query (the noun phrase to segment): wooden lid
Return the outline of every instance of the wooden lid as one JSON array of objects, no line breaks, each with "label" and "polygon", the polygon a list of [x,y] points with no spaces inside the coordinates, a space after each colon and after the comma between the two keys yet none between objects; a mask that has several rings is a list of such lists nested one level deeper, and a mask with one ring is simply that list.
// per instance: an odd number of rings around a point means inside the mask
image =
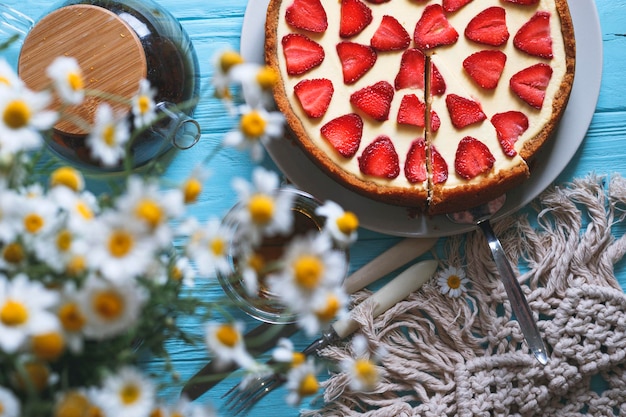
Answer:
[{"label": "wooden lid", "polygon": [[[50,86],[50,80],[46,74],[46,69],[57,56],[66,56],[76,58],[82,70],[86,89],[101,91],[130,99],[137,93],[139,81],[147,76],[147,65],[144,50],[136,33],[117,15],[101,7],[90,5],[71,5],[56,10],[47,15],[37,23],[26,37],[19,57],[18,70],[20,76],[29,88],[39,91]],[[73,107],[67,110],[92,124],[97,106],[104,99],[88,96],[82,105]],[[62,133],[73,135],[83,135],[88,132],[73,123],[63,119],[54,127]],[[108,101],[117,111],[129,111],[130,106],[114,101]]]}]

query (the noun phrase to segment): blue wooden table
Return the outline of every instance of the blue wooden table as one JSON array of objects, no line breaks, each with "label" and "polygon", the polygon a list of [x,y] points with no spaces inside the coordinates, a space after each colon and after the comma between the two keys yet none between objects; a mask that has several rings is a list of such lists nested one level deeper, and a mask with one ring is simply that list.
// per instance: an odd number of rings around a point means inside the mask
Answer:
[{"label": "blue wooden table", "polygon": [[[563,183],[593,173],[608,175],[615,173],[626,175],[626,85],[624,78],[626,64],[626,0],[597,0],[596,5],[601,27],[603,62],[594,62],[593,65],[602,66],[602,79],[600,93],[592,120],[583,143],[555,183]],[[248,0],[156,0],[179,20],[192,39],[201,65],[203,83],[208,83],[212,73],[211,59],[216,52],[227,47],[238,49]],[[247,155],[226,149],[218,154],[211,166],[213,174],[205,183],[206,190],[199,204],[192,209],[192,213],[201,219],[224,214],[235,201],[235,196],[230,187],[230,179],[236,176],[249,177],[254,164]],[[213,150],[231,128],[233,121],[221,103],[210,99],[201,101],[195,114],[202,126],[202,139],[193,149],[175,154],[167,168],[165,176],[173,180],[181,180],[188,174],[190,166],[194,166]],[[201,347],[191,347],[173,339],[169,345],[175,367],[180,374],[181,384],[165,387],[164,395],[173,398],[178,395],[183,382],[204,365],[207,359],[206,351]],[[351,269],[355,270],[397,241],[398,237],[363,229],[359,232],[359,240],[351,250]],[[294,416],[298,411],[285,405],[280,390],[259,404],[252,415]],[[8,4],[35,19],[51,6],[49,0],[4,0]],[[226,380],[198,400],[220,404],[220,397],[235,380]],[[199,284],[196,291],[205,292],[207,297],[215,297],[221,290],[216,284]],[[616,273],[622,287],[626,290],[626,268],[622,261],[616,267]],[[202,327],[191,319],[187,325],[190,330],[201,333]],[[153,370],[161,369],[162,364],[148,359],[147,367]],[[13,49],[7,52],[8,59],[14,63],[18,52]],[[300,347],[308,341],[298,337],[297,343]],[[267,159],[264,164],[269,167],[276,167]]]}]

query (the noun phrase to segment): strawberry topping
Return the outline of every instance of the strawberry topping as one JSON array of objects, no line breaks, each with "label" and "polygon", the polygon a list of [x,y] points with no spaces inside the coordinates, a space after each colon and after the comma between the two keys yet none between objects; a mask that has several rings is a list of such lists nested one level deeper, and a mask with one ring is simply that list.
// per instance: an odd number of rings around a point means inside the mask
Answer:
[{"label": "strawberry topping", "polygon": [[363,122],[360,116],[354,113],[350,113],[331,120],[323,126],[320,130],[322,137],[326,139],[337,151],[341,155],[346,158],[350,158],[354,156],[359,148],[362,136],[363,126]]},{"label": "strawberry topping", "polygon": [[513,41],[516,48],[531,55],[549,59],[553,58],[552,45],[552,39],[550,31],[550,13],[543,11],[538,11],[519,29],[515,36]]},{"label": "strawberry topping", "polygon": [[297,83],[294,87],[294,92],[304,111],[310,118],[317,118],[321,117],[326,113],[334,92],[334,89],[331,81],[322,77],[321,79],[305,79]]},{"label": "strawberry topping", "polygon": [[328,23],[327,16],[324,8],[319,0],[293,0],[293,3],[287,8],[285,16],[287,23],[295,28],[296,28],[316,33],[322,33],[327,29]]},{"label": "strawberry topping", "polygon": [[516,4],[523,5],[533,5],[539,3],[539,0],[503,0],[503,1]]},{"label": "strawberry topping", "polygon": [[284,36],[282,40],[283,53],[285,57],[287,72],[290,75],[300,75],[321,64],[325,57],[324,48],[317,43],[304,35],[295,33],[291,33]]},{"label": "strawberry topping", "polygon": [[350,97],[350,102],[356,107],[377,121],[384,121],[388,119],[391,104],[394,94],[394,89],[387,81],[381,81],[363,88],[353,93]]},{"label": "strawberry topping", "polygon": [[362,77],[364,74],[372,68],[377,59],[377,55],[372,47],[352,42],[345,41],[337,44],[336,48],[342,67],[343,79],[346,84],[352,84]]},{"label": "strawberry topping", "polygon": [[[425,68],[426,62],[425,55],[418,49],[411,48],[405,51],[402,56],[399,71],[395,78],[394,85],[396,90],[407,88],[411,88],[424,89],[425,85]],[[431,94],[439,96],[444,94],[446,89],[446,84],[441,74],[438,70],[435,65],[432,65],[431,82]]]},{"label": "strawberry topping", "polygon": [[518,97],[531,106],[537,109],[541,109],[545,96],[545,91],[548,86],[553,71],[551,67],[544,63],[538,63],[522,70],[512,76],[510,80],[510,88]]},{"label": "strawberry topping", "polygon": [[463,97],[455,94],[450,94],[446,96],[446,105],[453,125],[458,129],[460,129],[472,124],[480,122],[487,118],[480,105],[478,102]]},{"label": "strawberry topping", "polygon": [[373,19],[371,9],[365,4],[359,0],[341,0],[339,36],[343,38],[349,38],[354,36],[361,32],[366,27],[370,24]]},{"label": "strawberry topping", "polygon": [[495,158],[486,145],[477,139],[470,136],[465,136],[459,143],[455,157],[455,171],[463,178],[468,180],[487,172],[492,168],[495,162]]},{"label": "strawberry topping", "polygon": [[370,41],[370,45],[375,49],[379,51],[386,51],[403,50],[409,46],[411,39],[409,34],[403,26],[392,16],[384,15],[380,25],[376,30]]},{"label": "strawberry topping", "polygon": [[448,166],[445,160],[433,145],[430,148],[431,176],[431,180],[433,184],[437,184],[444,183],[448,178]]},{"label": "strawberry topping", "polygon": [[442,2],[442,6],[445,12],[451,13],[456,11],[458,10],[473,0],[443,0]]},{"label": "strawberry topping", "polygon": [[376,4],[380,4],[385,3],[391,1],[389,0],[365,0],[369,3]]},{"label": "strawberry topping", "polygon": [[507,58],[506,54],[498,50],[484,50],[475,53],[467,57],[463,62],[463,68],[472,79],[481,87],[485,89],[495,89],[497,86],[505,65]]},{"label": "strawberry topping", "polygon": [[495,6],[486,9],[476,15],[467,25],[464,33],[467,39],[475,42],[492,46],[500,46],[505,44],[509,38],[509,34],[506,23],[506,13],[504,8]]},{"label": "strawberry topping", "polygon": [[380,135],[364,149],[360,157],[358,157],[359,168],[363,174],[383,178],[392,179],[397,177],[400,173],[399,158],[394,146],[390,138],[384,135]]},{"label": "strawberry topping", "polygon": [[408,152],[404,167],[404,174],[408,181],[413,184],[423,182],[427,179],[426,158],[426,146],[424,138],[418,138],[412,142]]},{"label": "strawberry topping", "polygon": [[491,121],[496,130],[498,139],[503,151],[507,156],[512,157],[517,154],[514,145],[520,136],[528,129],[529,123],[528,119],[525,114],[518,111],[506,111],[508,112],[498,113],[492,116]]},{"label": "strawberry topping", "polygon": [[433,4],[426,7],[422,15],[416,25],[413,36],[416,47],[423,50],[431,49],[440,46],[454,44],[458,39],[458,33],[449,22],[444,13],[442,6],[437,4]]},{"label": "strawberry topping", "polygon": [[[409,94],[402,97],[398,112],[397,119],[397,123],[421,127],[425,127],[425,112],[426,108],[425,103],[418,98],[415,94]],[[440,126],[440,120],[436,112],[431,111],[431,131],[437,131]]]}]

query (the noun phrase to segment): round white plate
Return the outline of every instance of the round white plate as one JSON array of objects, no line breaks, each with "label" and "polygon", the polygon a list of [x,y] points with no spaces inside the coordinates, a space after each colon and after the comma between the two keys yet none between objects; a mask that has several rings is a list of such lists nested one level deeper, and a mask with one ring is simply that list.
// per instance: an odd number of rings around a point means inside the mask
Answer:
[{"label": "round white plate", "polygon": [[[575,78],[568,105],[554,138],[547,143],[534,164],[531,177],[521,186],[507,193],[507,202],[493,219],[511,214],[526,205],[550,185],[565,168],[576,152],[584,138],[594,113],[600,89],[602,70],[602,39],[600,25],[594,0],[576,0],[569,3],[576,36],[576,61]],[[428,236],[432,237],[445,236],[464,232],[474,229],[472,225],[458,225],[448,220],[446,216],[409,215],[407,208],[390,205],[367,198],[348,189],[334,181],[316,166],[297,146],[286,141],[272,141],[267,150],[276,165],[293,184],[323,200],[331,199],[358,215],[362,227],[375,231],[397,236],[416,237]],[[264,63],[264,31],[266,10],[269,0],[249,0],[242,26],[240,51],[243,57],[250,62]]]}]

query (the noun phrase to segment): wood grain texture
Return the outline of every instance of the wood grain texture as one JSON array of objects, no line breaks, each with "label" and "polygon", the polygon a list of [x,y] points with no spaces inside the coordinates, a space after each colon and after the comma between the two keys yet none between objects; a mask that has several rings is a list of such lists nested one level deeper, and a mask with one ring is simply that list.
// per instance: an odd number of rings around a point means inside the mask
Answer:
[{"label": "wood grain texture", "polygon": [[[593,120],[580,149],[555,183],[562,184],[592,173],[608,176],[617,173],[626,176],[626,84],[623,80],[626,61],[626,0],[596,0],[602,31],[604,62],[596,64],[604,66],[600,95]],[[194,43],[202,71],[202,82],[206,85],[212,75],[211,62],[215,53],[226,47],[237,48],[247,0],[157,0],[160,4],[178,18]],[[230,188],[230,180],[235,176],[248,177],[254,165],[246,155],[227,150],[218,154],[211,164],[212,176],[206,181],[206,191],[197,207],[191,212],[202,220],[221,215],[234,203],[235,196]],[[202,100],[195,114],[202,127],[202,139],[195,148],[174,154],[165,172],[165,178],[175,183],[187,175],[190,167],[198,163],[219,144],[224,134],[231,128],[233,120],[217,100]],[[176,398],[184,381],[204,365],[208,355],[202,346],[191,347],[173,339],[167,347],[173,356],[173,366],[180,372],[181,384],[168,384],[163,393],[168,400]],[[367,230],[362,230],[351,252],[351,270],[355,270],[400,239]],[[284,390],[279,390],[268,397],[255,408],[253,415],[280,417],[297,415],[297,410],[283,405]],[[5,3],[35,18],[49,8],[49,0],[4,0]],[[220,297],[222,293],[215,280],[199,279],[193,292],[211,299]],[[221,383],[199,400],[220,406],[220,398],[233,383],[232,379]],[[622,261],[616,265],[616,273],[622,287],[626,289],[626,263]],[[202,334],[202,323],[190,318],[182,324],[198,335]],[[145,365],[148,370],[159,372],[163,364],[146,357]],[[14,48],[4,54],[14,64],[18,53]],[[303,337],[293,339],[300,349],[309,341]],[[619,238],[626,230],[621,223],[614,228]],[[235,311],[234,315],[245,321],[249,327],[254,323]],[[264,165],[274,167],[272,162],[266,158]],[[438,245],[439,249],[446,243],[443,238]]]}]

